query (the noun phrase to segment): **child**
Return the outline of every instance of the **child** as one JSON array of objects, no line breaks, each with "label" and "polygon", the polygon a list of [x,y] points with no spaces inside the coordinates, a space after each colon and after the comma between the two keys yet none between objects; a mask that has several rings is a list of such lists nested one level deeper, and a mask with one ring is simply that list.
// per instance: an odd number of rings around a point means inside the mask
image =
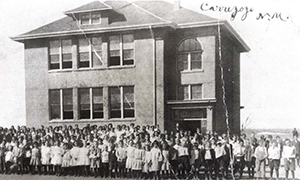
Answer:
[{"label": "child", "polygon": [[239,177],[242,178],[243,170],[245,165],[244,161],[245,151],[244,143],[242,139],[240,139],[239,141],[238,139],[238,144],[236,144],[236,145],[233,152],[234,156],[234,175],[238,170],[240,175]]},{"label": "child", "polygon": [[249,167],[248,168],[248,172],[249,178],[253,178],[254,177],[255,159],[253,156],[254,152],[254,149],[252,145],[251,145],[249,140],[246,140],[245,143],[245,166]]},{"label": "child", "polygon": [[109,153],[109,174],[110,178],[116,177],[117,165],[117,161],[116,152],[115,145],[113,144],[109,147],[111,147],[111,151]]},{"label": "child", "polygon": [[101,153],[101,158],[102,166],[105,179],[106,178],[108,177],[109,171],[109,157],[108,146],[105,146],[103,151]]},{"label": "child", "polygon": [[192,148],[191,153],[190,163],[192,172],[193,172],[193,178],[197,179],[198,177],[199,179],[199,173],[198,175],[200,163],[200,155],[199,155],[200,153],[198,147],[198,143],[195,141]]},{"label": "child", "polygon": [[137,142],[136,147],[136,149],[134,151],[134,160],[132,169],[134,172],[135,176],[136,177],[134,178],[141,179],[141,176],[143,164],[145,153],[145,151],[143,150],[140,142]]},{"label": "child", "polygon": [[215,153],[213,149],[211,147],[211,143],[208,141],[207,141],[204,146],[205,149],[203,150],[203,154],[205,165],[205,173],[206,179],[212,178],[212,173],[214,166],[215,157]]},{"label": "child", "polygon": [[96,139],[93,142],[93,144],[90,148],[90,156],[89,154],[90,162],[90,167],[94,174],[95,179],[98,175],[99,170],[100,166],[100,149],[98,149],[98,143]]},{"label": "child", "polygon": [[78,141],[74,141],[74,146],[71,148],[70,153],[70,154],[72,158],[70,162],[70,164],[72,172],[76,178],[79,174],[78,169],[78,163],[79,165],[78,160],[79,162],[80,148],[78,146],[79,142]]},{"label": "child", "polygon": [[189,157],[188,142],[184,140],[183,140],[181,144],[182,144],[182,145],[178,147],[178,157],[179,165],[181,168],[181,176],[185,176],[184,175],[188,178],[188,175],[190,171],[190,162]]},{"label": "child", "polygon": [[288,179],[289,170],[290,172],[291,170],[292,178],[295,179],[295,172],[294,174],[295,168],[295,164],[296,150],[292,143],[288,138],[285,142],[286,145],[283,148],[282,156],[284,160],[284,164],[286,175],[286,179]]},{"label": "child", "polygon": [[272,180],[273,176],[273,172],[275,168],[275,170],[277,179],[279,179],[279,174],[280,160],[281,156],[280,147],[279,148],[276,140],[273,140],[271,147],[269,147],[268,152],[269,165],[270,169],[270,177]]},{"label": "child", "polygon": [[80,167],[81,175],[85,177],[89,174],[88,173],[90,164],[89,157],[89,148],[87,146],[89,145],[85,142],[87,141],[82,141],[82,147],[80,148],[79,157],[79,166],[82,166]]},{"label": "child", "polygon": [[58,140],[53,144],[55,144],[51,149],[51,163],[54,167],[56,174],[56,176],[60,176],[61,174],[61,168],[62,160],[63,150],[60,146],[60,142]]},{"label": "child", "polygon": [[34,146],[31,153],[31,158],[30,163],[32,170],[31,168],[32,172],[30,173],[34,174],[35,173],[35,169],[39,169],[38,170],[39,175],[41,175],[40,168],[40,161],[41,157],[40,150],[38,148],[38,144],[36,143],[34,143]]},{"label": "child", "polygon": [[23,167],[25,172],[28,173],[29,173],[30,169],[30,163],[31,155],[31,151],[30,144],[25,141],[24,150],[25,155],[23,159]]},{"label": "child", "polygon": [[63,153],[62,164],[62,168],[63,174],[64,176],[68,175],[70,166],[71,157],[69,145],[66,143],[64,143],[63,146],[63,151],[64,155]]},{"label": "child", "polygon": [[128,143],[128,147],[126,149],[126,153],[127,157],[126,162],[126,167],[128,175],[128,178],[131,178],[132,176],[132,167],[134,159],[134,152],[135,148],[133,146],[133,142],[131,139]]},{"label": "child", "polygon": [[162,176],[165,176],[165,178],[169,178],[170,173],[170,169],[169,154],[169,150],[167,142],[166,142],[162,144],[162,150],[163,160],[162,164],[161,169]]},{"label": "child", "polygon": [[50,166],[51,150],[50,144],[49,141],[46,141],[44,146],[43,144],[41,147],[41,163],[43,167],[44,175],[45,175],[50,171],[50,167],[48,166]]},{"label": "child", "polygon": [[119,175],[118,176],[122,178],[125,178],[125,170],[126,154],[126,149],[125,149],[123,141],[121,141],[123,140],[119,141],[119,145],[117,149],[116,149],[117,165]]},{"label": "child", "polygon": [[1,144],[0,145],[0,173],[4,173],[5,167],[5,156],[6,144],[6,140],[3,140]]},{"label": "child", "polygon": [[10,174],[11,172],[11,167],[13,164],[13,155],[12,151],[13,147],[12,146],[8,146],[8,149],[6,153],[5,154],[5,166],[6,174]]},{"label": "child", "polygon": [[151,158],[150,145],[147,145],[143,148],[145,148],[145,156],[143,160],[144,160],[143,168],[142,172],[143,174],[143,178],[145,179],[149,178],[149,172],[151,164],[150,161],[151,163]]},{"label": "child", "polygon": [[256,158],[256,173],[257,179],[261,177],[265,179],[265,161],[267,157],[268,156],[266,147],[264,145],[264,141],[262,140],[260,140],[258,148],[257,146],[254,153],[254,157]]},{"label": "child", "polygon": [[160,167],[159,168],[160,162],[164,161],[163,160],[163,157],[161,151],[158,146],[158,143],[155,139],[153,143],[153,148],[151,150],[151,165],[150,169],[151,171],[154,175],[154,179],[159,179],[159,175]]}]

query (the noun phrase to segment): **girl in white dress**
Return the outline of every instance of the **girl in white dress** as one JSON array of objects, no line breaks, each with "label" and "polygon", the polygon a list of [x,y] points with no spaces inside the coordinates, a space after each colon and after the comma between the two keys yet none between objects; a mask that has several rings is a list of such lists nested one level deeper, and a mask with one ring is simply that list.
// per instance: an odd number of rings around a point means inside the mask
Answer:
[{"label": "girl in white dress", "polygon": [[90,151],[88,147],[87,146],[86,140],[82,142],[82,147],[80,149],[79,164],[81,171],[81,173],[85,178],[88,174],[90,164],[89,153]]},{"label": "girl in white dress", "polygon": [[143,160],[144,160],[143,169],[142,171],[143,173],[144,178],[147,179],[149,178],[150,167],[151,163],[150,165],[151,161],[151,156],[150,145],[145,145],[145,156]]},{"label": "girl in white dress", "polygon": [[154,174],[154,179],[159,179],[160,164],[163,160],[162,152],[161,151],[158,146],[158,142],[155,140],[153,143],[153,148],[151,150],[151,165],[150,169]]},{"label": "girl in white dress", "polygon": [[75,141],[74,143],[74,147],[70,150],[70,154],[72,159],[71,158],[70,164],[72,171],[73,172],[75,177],[77,177],[79,174],[78,169],[77,167],[79,166],[79,162],[80,148],[78,146],[78,141]]},{"label": "girl in white dress", "polygon": [[41,148],[41,163],[43,167],[44,174],[46,174],[50,171],[50,167],[48,167],[52,164],[50,163],[51,155],[51,149],[49,141],[46,141],[45,145],[42,145]]},{"label": "girl in white dress", "polygon": [[169,178],[170,173],[170,169],[169,154],[169,150],[168,145],[166,142],[162,144],[162,147],[163,151],[162,149],[163,160],[161,168],[161,171],[162,175],[165,175],[167,179],[168,178]]},{"label": "girl in white dress", "polygon": [[140,142],[139,141],[136,145],[136,149],[134,151],[134,160],[132,170],[134,171],[135,177],[135,178],[140,179],[141,177],[142,170],[143,166],[143,162],[145,157],[145,151],[142,147]]},{"label": "girl in white dress", "polygon": [[132,168],[134,160],[134,155],[135,147],[133,147],[133,141],[129,141],[128,146],[126,149],[126,153],[127,157],[126,162],[126,167],[129,178],[133,177],[132,176]]},{"label": "girl in white dress", "polygon": [[51,164],[54,165],[56,174],[56,176],[60,176],[61,174],[61,168],[62,160],[63,150],[60,146],[60,142],[59,141],[55,141],[55,143],[53,147],[51,149]]}]

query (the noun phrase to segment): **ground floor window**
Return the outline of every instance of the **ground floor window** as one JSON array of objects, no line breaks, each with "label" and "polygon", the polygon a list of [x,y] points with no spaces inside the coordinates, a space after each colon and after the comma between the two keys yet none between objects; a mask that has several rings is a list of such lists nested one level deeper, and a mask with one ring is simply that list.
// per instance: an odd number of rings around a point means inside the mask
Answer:
[{"label": "ground floor window", "polygon": [[104,117],[103,114],[103,88],[81,88],[77,91],[79,91],[79,118],[82,119],[101,119]]},{"label": "ground floor window", "polygon": [[124,86],[120,87],[109,87],[109,104],[110,106],[109,108],[110,116],[108,117],[113,118],[131,118],[135,117],[134,102],[134,86]]},{"label": "ground floor window", "polygon": [[50,118],[51,120],[60,119],[73,119],[73,93],[72,89],[59,89],[55,90],[50,90],[49,92],[50,112]]}]

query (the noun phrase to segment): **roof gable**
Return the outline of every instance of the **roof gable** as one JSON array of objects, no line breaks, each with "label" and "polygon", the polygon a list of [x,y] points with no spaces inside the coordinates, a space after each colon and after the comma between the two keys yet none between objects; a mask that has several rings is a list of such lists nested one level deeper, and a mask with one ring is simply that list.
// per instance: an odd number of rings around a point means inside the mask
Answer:
[{"label": "roof gable", "polygon": [[79,7],[71,10],[69,10],[65,12],[63,12],[67,15],[79,13],[95,11],[106,10],[111,9],[113,8],[108,5],[102,2],[98,1],[95,1],[90,3]]}]

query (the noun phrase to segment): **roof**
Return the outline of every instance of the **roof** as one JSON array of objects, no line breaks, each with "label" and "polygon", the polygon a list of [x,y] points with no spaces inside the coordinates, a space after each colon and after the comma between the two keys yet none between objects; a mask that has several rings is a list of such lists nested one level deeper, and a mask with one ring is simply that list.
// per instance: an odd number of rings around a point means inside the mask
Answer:
[{"label": "roof", "polygon": [[79,7],[65,12],[64,13],[68,15],[69,14],[87,12],[93,11],[106,10],[111,9],[113,8],[108,5],[102,2],[98,1],[95,1],[90,3]]},{"label": "roof", "polygon": [[[82,30],[86,33],[98,33],[110,31],[110,32],[115,31],[141,29],[148,29],[150,25],[152,28],[159,27],[186,28],[202,26],[225,25],[228,29],[242,46],[244,50],[242,51],[249,51],[250,49],[246,44],[234,30],[227,21],[221,21],[224,23],[220,23],[220,20],[216,19],[182,7],[178,10],[174,10],[174,5],[164,1],[136,1],[132,2],[122,1],[107,1],[105,2],[96,1],[65,12],[67,16],[63,18],[23,34],[11,38],[16,41],[23,41],[29,39],[33,39],[40,38],[82,34]],[[80,13],[92,11],[102,11],[104,10],[109,12],[109,24],[102,24],[83,26],[79,26],[76,20],[78,18],[77,14]]]}]

